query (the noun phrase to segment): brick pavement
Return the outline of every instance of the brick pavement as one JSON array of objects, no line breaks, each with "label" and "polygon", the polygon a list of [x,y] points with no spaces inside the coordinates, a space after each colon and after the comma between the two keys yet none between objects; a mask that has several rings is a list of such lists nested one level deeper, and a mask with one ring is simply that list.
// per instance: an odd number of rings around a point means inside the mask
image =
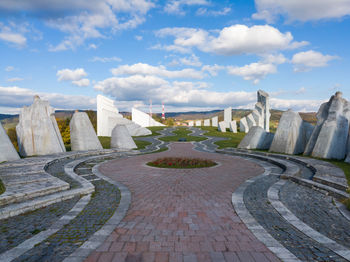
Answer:
[{"label": "brick pavement", "polygon": [[[234,211],[231,202],[232,192],[245,180],[263,173],[263,169],[256,164],[239,158],[220,154],[213,154],[195,151],[191,143],[173,143],[169,151],[110,161],[100,166],[100,171],[107,176],[127,186],[132,193],[132,202],[126,216],[105,242],[85,260],[90,261],[182,261],[186,262],[199,261],[279,261],[245,226]],[[146,163],[160,157],[175,156],[209,158],[221,164],[213,168],[190,169],[164,169],[148,167]]]}]

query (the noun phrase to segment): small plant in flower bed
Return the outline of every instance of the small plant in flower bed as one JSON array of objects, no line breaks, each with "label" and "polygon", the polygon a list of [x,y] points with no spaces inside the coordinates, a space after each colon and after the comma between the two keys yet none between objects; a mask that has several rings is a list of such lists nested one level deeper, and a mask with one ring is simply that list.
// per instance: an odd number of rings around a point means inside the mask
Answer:
[{"label": "small plant in flower bed", "polygon": [[146,164],[153,167],[166,168],[200,168],[209,167],[217,165],[214,161],[206,159],[189,158],[171,157],[167,157],[163,158],[160,158]]}]

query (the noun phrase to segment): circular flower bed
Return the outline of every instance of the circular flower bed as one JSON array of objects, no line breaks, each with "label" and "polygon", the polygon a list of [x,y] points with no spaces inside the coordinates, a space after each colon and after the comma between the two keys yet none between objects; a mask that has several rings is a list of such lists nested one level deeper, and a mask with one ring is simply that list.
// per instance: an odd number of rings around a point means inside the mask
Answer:
[{"label": "circular flower bed", "polygon": [[206,159],[190,158],[170,157],[166,157],[164,158],[160,158],[155,160],[151,162],[149,162],[146,164],[153,167],[164,168],[198,168],[211,167],[217,165],[214,161]]}]

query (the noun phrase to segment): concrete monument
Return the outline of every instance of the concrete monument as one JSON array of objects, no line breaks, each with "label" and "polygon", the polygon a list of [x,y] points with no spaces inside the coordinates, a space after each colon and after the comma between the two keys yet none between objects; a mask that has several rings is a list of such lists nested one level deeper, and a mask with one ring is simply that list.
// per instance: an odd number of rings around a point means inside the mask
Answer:
[{"label": "concrete monument", "polygon": [[50,106],[48,101],[41,100],[39,96],[35,96],[33,104],[31,106],[22,108],[19,117],[19,123],[16,127],[17,136],[20,155],[24,156],[45,155],[64,152],[66,151],[54,114],[55,110]]},{"label": "concrete monument", "polygon": [[228,123],[232,121],[232,108],[230,107],[225,109],[224,110],[224,122]]},{"label": "concrete monument", "polygon": [[258,126],[253,126],[245,136],[238,146],[238,148],[247,149],[263,149],[261,150],[269,149],[273,139],[273,134],[271,133],[266,132],[263,128]]},{"label": "concrete monument", "polygon": [[205,119],[204,122],[204,126],[210,126],[210,119]]},{"label": "concrete monument", "polygon": [[[263,123],[265,131],[269,132],[270,113],[270,104],[269,97],[268,93],[267,93],[262,90],[258,90],[257,95],[257,100],[259,104],[256,107],[256,109],[261,108],[262,110],[261,114],[263,119]],[[259,111],[258,109],[257,111]]]},{"label": "concrete monument", "polygon": [[132,121],[142,127],[162,126],[166,126],[165,125],[155,120],[149,115],[135,108],[132,108]]},{"label": "concrete monument", "polygon": [[299,113],[288,110],[282,114],[281,118],[278,125],[276,132],[269,151],[274,152],[290,154],[299,154],[303,152],[307,143],[308,138],[308,134],[310,134],[310,129],[313,127],[308,123],[303,121],[299,114]]},{"label": "concrete monument", "polygon": [[197,120],[195,123],[196,126],[201,126],[201,122],[203,122],[201,120]]},{"label": "concrete monument", "polygon": [[234,133],[237,133],[237,124],[235,120],[234,120],[230,122],[229,125],[230,131]]},{"label": "concrete monument", "polygon": [[344,159],[347,152],[347,144],[349,133],[350,111],[350,103],[342,97],[342,92],[336,92],[336,94],[332,96],[328,102],[322,104],[317,114],[317,124],[313,131],[310,139],[306,147],[304,154],[322,158],[335,159],[339,160]]},{"label": "concrete monument", "polygon": [[240,119],[240,132],[244,132],[247,133],[249,132],[249,128],[246,117],[244,117]]},{"label": "concrete monument", "polygon": [[218,125],[218,131],[222,132],[226,132],[226,128],[228,128],[227,122],[223,121],[220,121]]},{"label": "concrete monument", "polygon": [[135,143],[129,133],[125,125],[121,125],[117,124],[112,131],[111,142],[111,147],[112,149],[129,150],[137,148],[136,144]]},{"label": "concrete monument", "polygon": [[248,125],[249,129],[253,127],[253,126],[257,126],[257,125],[252,114],[250,114],[246,116],[246,118]]},{"label": "concrete monument", "polygon": [[188,124],[190,126],[194,126],[194,121],[189,121]]},{"label": "concrete monument", "polygon": [[218,116],[216,116],[212,118],[212,126],[214,127],[218,127]]},{"label": "concrete monument", "polygon": [[0,163],[6,161],[11,161],[20,159],[20,158],[17,152],[9,138],[5,130],[1,124],[0,122]]},{"label": "concrete monument", "polygon": [[75,112],[70,122],[71,151],[95,150],[101,150],[103,149],[94,129],[88,116],[85,112]]}]

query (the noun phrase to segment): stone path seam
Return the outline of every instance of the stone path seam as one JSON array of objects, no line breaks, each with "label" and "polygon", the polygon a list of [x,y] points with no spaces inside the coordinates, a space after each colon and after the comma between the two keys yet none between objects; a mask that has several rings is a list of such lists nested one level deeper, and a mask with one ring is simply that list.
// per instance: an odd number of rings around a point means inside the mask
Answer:
[{"label": "stone path seam", "polygon": [[335,201],[336,205],[336,206],[341,214],[348,220],[350,221],[350,212],[343,203],[338,202],[340,201]]},{"label": "stone path seam", "polygon": [[26,240],[17,246],[1,254],[0,255],[0,261],[5,262],[9,262],[19,257],[26,252],[33,248],[34,246],[43,241],[53,234],[60,230],[62,228],[78,215],[85,207],[90,200],[91,194],[82,197],[74,206],[71,210],[64,215],[57,221],[46,230],[41,232],[34,236]]},{"label": "stone path seam", "polygon": [[280,180],[270,187],[267,193],[268,198],[272,205],[281,216],[292,225],[303,233],[321,244],[325,245],[328,248],[337,254],[350,261],[350,250],[331,239],[318,232],[303,222],[292,213],[279,199],[279,194],[280,188],[288,181],[284,180]]},{"label": "stone path seam", "polygon": [[92,173],[102,179],[116,186],[120,190],[121,198],[120,202],[115,212],[109,220],[103,225],[101,229],[96,232],[85,242],[69,256],[62,261],[64,262],[77,262],[84,261],[89,255],[93,251],[98,248],[113,231],[126,215],[128,209],[131,202],[131,193],[127,187],[122,184],[111,179],[105,176],[100,172],[98,168],[102,163],[94,166],[92,170]]},{"label": "stone path seam", "polygon": [[243,197],[244,192],[248,185],[265,176],[267,176],[272,172],[265,167],[265,171],[264,173],[256,177],[246,180],[232,195],[232,204],[236,212],[243,222],[254,235],[268,248],[278,257],[283,261],[288,262],[295,262],[300,260],[269,234],[253,217],[245,206],[244,202]]}]

